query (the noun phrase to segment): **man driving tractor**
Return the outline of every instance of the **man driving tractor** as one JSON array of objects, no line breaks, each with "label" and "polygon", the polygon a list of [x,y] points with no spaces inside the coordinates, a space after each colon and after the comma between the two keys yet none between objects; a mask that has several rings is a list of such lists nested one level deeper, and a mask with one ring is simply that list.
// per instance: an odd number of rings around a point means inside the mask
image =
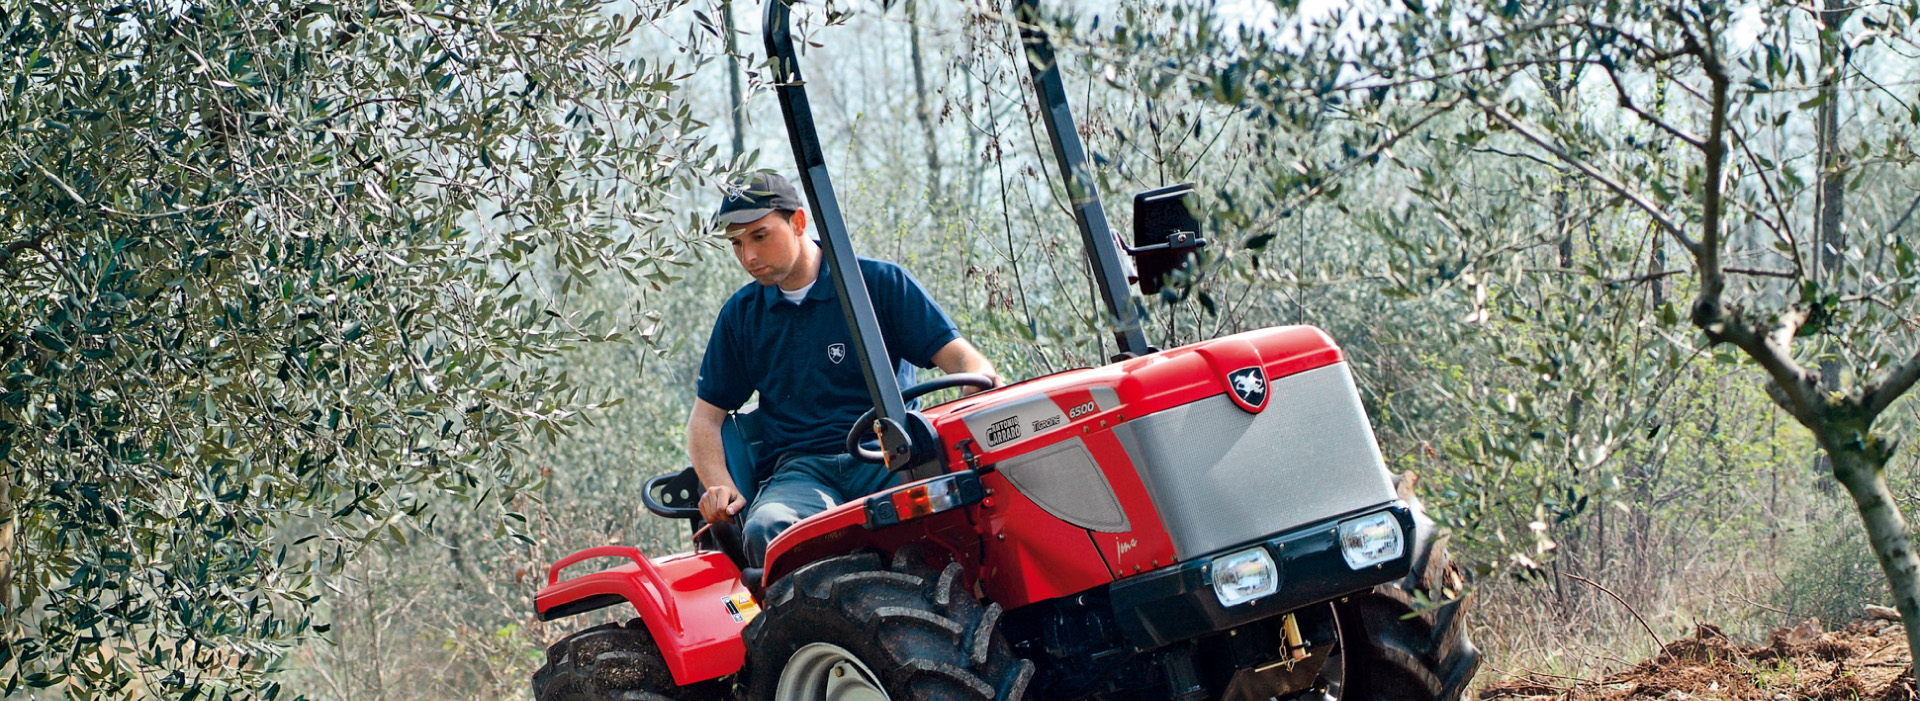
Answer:
[{"label": "man driving tractor", "polygon": [[[781,175],[767,173],[728,194],[715,216],[740,264],[754,280],[732,294],[719,313],[702,361],[687,431],[689,458],[705,489],[699,511],[711,524],[731,521],[745,509],[743,531],[748,560],[758,567],[771,540],[794,523],[846,501],[870,494],[892,483],[892,473],[883,465],[859,461],[842,452],[844,439],[858,416],[873,406],[857,363],[852,361],[851,337],[819,245],[805,234],[808,215],[795,188]],[[1002,384],[991,363],[957,331],[951,319],[910,274],[894,263],[861,258],[858,265],[871,297],[888,353],[903,387],[912,385],[916,367],[937,367],[947,373],[976,373]],[[754,472],[764,477],[750,506],[728,471],[720,437],[722,422],[756,391],[768,455]]]}]

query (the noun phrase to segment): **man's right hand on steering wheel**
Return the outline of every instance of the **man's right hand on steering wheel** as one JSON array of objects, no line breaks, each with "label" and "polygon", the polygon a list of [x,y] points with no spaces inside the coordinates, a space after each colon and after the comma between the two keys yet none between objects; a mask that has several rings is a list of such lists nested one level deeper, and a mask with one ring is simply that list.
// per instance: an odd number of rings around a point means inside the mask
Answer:
[{"label": "man's right hand on steering wheel", "polygon": [[710,486],[699,502],[699,508],[702,515],[708,523],[721,523],[733,520],[746,505],[746,501],[740,492],[732,486]]}]

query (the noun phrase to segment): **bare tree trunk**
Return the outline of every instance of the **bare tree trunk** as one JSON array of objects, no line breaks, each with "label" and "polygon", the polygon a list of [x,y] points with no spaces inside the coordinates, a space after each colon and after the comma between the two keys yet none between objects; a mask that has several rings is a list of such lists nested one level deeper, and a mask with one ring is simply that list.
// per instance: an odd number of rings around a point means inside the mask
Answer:
[{"label": "bare tree trunk", "polygon": [[736,160],[745,153],[744,138],[744,101],[741,71],[738,62],[737,37],[732,0],[723,0],[721,10],[726,43],[727,67],[730,83],[730,119],[732,127],[732,157]]},{"label": "bare tree trunk", "polygon": [[1819,439],[1833,462],[1835,478],[1843,484],[1852,498],[1867,530],[1871,547],[1887,579],[1897,609],[1906,625],[1906,635],[1911,649],[1920,649],[1920,604],[1920,556],[1916,556],[1911,532],[1885,479],[1885,465],[1888,451],[1875,449],[1885,445],[1869,438],[1864,449],[1857,443],[1835,445],[1843,441],[1853,442],[1861,432],[1844,426],[1828,426]]},{"label": "bare tree trunk", "polygon": [[[1830,287],[1838,283],[1839,266],[1846,243],[1841,225],[1844,214],[1845,164],[1839,150],[1838,126],[1839,112],[1838,90],[1843,67],[1840,52],[1840,26],[1845,20],[1848,10],[1840,7],[1840,0],[1825,0],[1820,16],[1823,27],[1821,34],[1822,73],[1818,96],[1821,101],[1817,111],[1816,130],[1819,154],[1819,184],[1817,189],[1818,245],[1816,256],[1823,279],[1822,283]],[[1826,373],[1823,364],[1823,380]]]},{"label": "bare tree trunk", "polygon": [[11,486],[11,476],[0,476],[0,615],[9,623],[18,619],[12,598],[12,584],[16,545],[15,541],[17,521],[17,511],[10,498]]},{"label": "bare tree trunk", "polygon": [[917,118],[924,134],[927,165],[926,197],[929,207],[934,211],[938,211],[943,191],[941,183],[941,162],[930,97],[927,93],[923,51],[916,2],[909,0],[906,11],[908,19],[910,50],[912,61]]},{"label": "bare tree trunk", "polygon": [[[1820,16],[1823,28],[1820,34],[1822,75],[1818,95],[1821,100],[1816,116],[1816,136],[1818,148],[1818,185],[1816,189],[1817,245],[1815,253],[1820,283],[1828,293],[1837,293],[1840,282],[1840,265],[1846,245],[1842,223],[1844,215],[1845,165],[1839,150],[1838,125],[1838,91],[1842,66],[1840,52],[1840,24],[1845,21],[1847,10],[1839,8],[1840,0],[1825,0]],[[1821,361],[1819,374],[1821,385],[1831,391],[1837,389],[1841,382],[1841,367],[1835,359]],[[1823,454],[1816,459],[1815,468],[1823,472],[1835,471],[1831,456]]]},{"label": "bare tree trunk", "polygon": [[382,646],[382,622],[379,613],[379,604],[375,586],[376,576],[370,565],[365,568],[365,576],[362,583],[364,587],[365,621],[369,638],[365,651],[367,655],[365,670],[371,689],[371,698],[381,701],[386,699],[384,676],[386,668]]},{"label": "bare tree trunk", "polygon": [[[1654,275],[1666,270],[1667,260],[1667,237],[1656,234],[1653,238],[1653,242],[1648,273]],[[1658,276],[1651,281],[1651,300],[1653,308],[1657,309],[1668,301],[1670,280],[1664,276]],[[1656,115],[1664,118],[1664,109],[1667,103],[1668,83],[1665,78],[1656,78],[1653,110]]]},{"label": "bare tree trunk", "polygon": [[[1570,193],[1575,176],[1570,170],[1562,169],[1551,191],[1552,212],[1558,244],[1559,266],[1563,272],[1571,269],[1574,263],[1574,242],[1570,211]],[[1573,118],[1576,108],[1573,102],[1575,95],[1569,88],[1569,84],[1577,79],[1577,74],[1563,64],[1555,63],[1546,67],[1547,73],[1543,82],[1549,99],[1561,119]]]}]

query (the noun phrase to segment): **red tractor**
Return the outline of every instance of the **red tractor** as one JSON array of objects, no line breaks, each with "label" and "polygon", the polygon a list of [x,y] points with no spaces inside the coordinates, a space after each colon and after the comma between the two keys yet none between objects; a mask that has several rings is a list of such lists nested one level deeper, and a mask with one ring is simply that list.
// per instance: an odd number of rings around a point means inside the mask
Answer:
[{"label": "red tractor", "polygon": [[[1341,349],[1321,330],[1304,326],[1267,328],[1162,351],[1147,347],[1119,253],[1132,254],[1148,294],[1202,242],[1182,185],[1137,195],[1134,248],[1122,248],[1111,234],[1091,181],[1047,35],[1034,29],[1036,0],[1018,2],[1030,66],[1079,227],[1122,352],[1107,366],[1055,373],[913,412],[906,403],[937,388],[990,384],[983,376],[953,375],[899,390],[831,187],[796,61],[785,2],[769,0],[765,17],[767,51],[784,73],[778,93],[821,238],[876,408],[848,436],[848,451],[901,472],[901,485],[803,520],[770,543],[761,568],[748,568],[736,529],[699,527],[699,480],[690,469],[649,480],[644,501],[658,515],[693,520],[695,550],[654,559],[629,547],[592,547],[553,564],[535,607],[546,621],[625,602],[639,611],[637,620],[588,629],[552,645],[533,682],[538,701],[744,699],[819,701],[843,699],[1456,699],[1476,670],[1480,656],[1466,635],[1459,581],[1437,533],[1404,481],[1387,472]],[[729,418],[722,435],[736,483],[750,489],[757,442],[754,414],[745,409]],[[628,561],[612,568],[562,579],[570,565],[605,558]]]}]

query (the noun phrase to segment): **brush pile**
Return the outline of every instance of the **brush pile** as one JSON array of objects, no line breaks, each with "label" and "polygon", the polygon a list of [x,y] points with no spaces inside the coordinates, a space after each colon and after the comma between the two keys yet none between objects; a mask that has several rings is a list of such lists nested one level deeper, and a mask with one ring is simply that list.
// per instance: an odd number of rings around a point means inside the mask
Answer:
[{"label": "brush pile", "polygon": [[1479,697],[1484,700],[1561,699],[1587,701],[1707,701],[1781,701],[1816,700],[1918,701],[1903,627],[1881,611],[1836,631],[1826,632],[1817,619],[1773,631],[1763,646],[1741,646],[1711,624],[1698,624],[1692,636],[1666,643],[1659,654],[1625,671],[1600,680],[1581,680],[1535,675],[1504,680],[1485,689]]}]

